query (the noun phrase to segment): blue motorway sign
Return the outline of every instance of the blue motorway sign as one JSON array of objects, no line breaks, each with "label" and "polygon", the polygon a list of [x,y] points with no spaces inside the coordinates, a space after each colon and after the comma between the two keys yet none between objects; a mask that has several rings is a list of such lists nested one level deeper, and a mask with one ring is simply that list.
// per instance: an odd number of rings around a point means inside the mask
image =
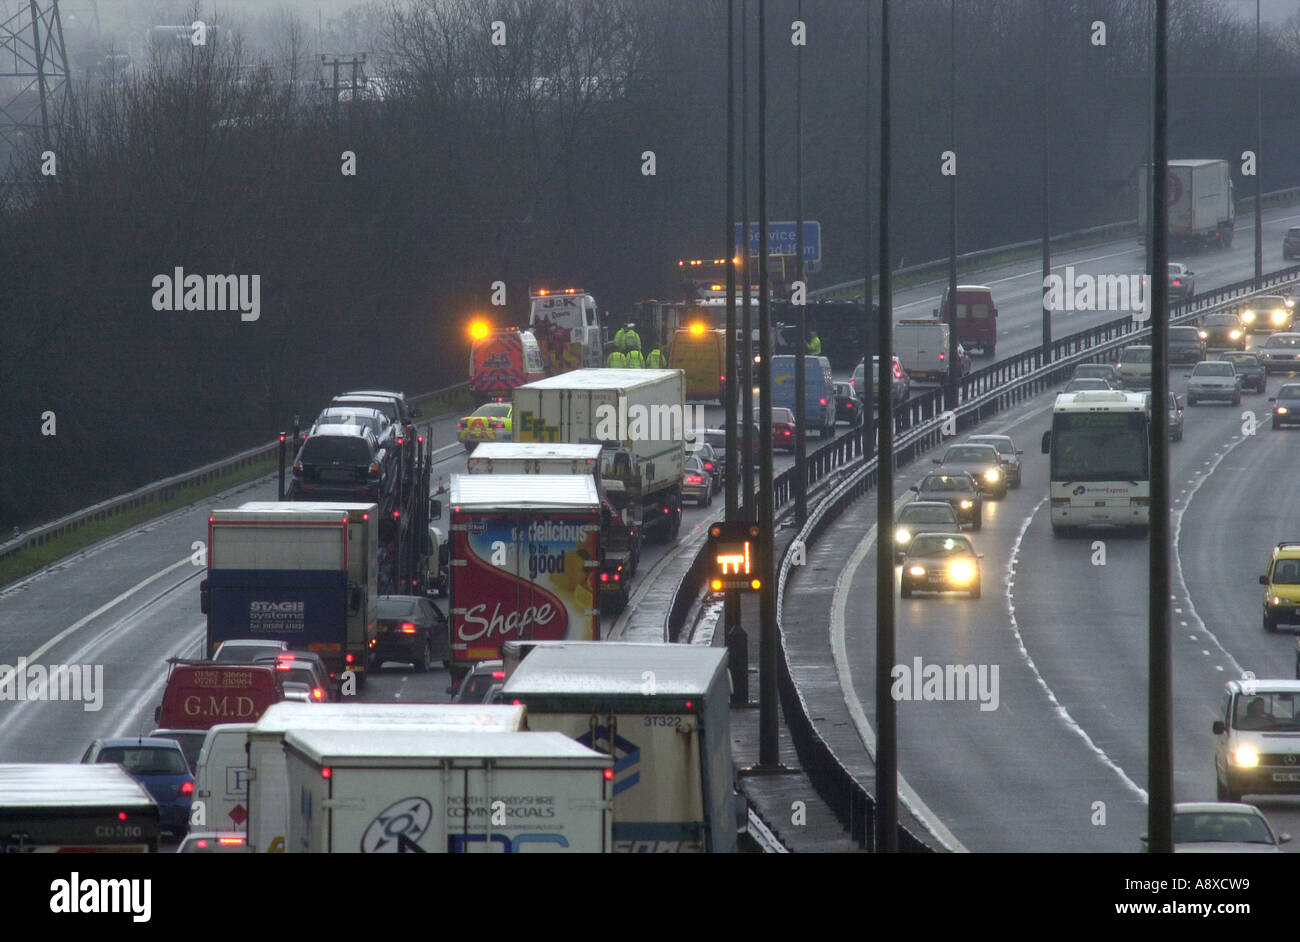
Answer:
[{"label": "blue motorway sign", "polygon": [[[768,222],[768,256],[795,255],[797,251],[798,233],[796,221]],[[821,261],[820,222],[804,220],[804,259],[806,263]],[[751,254],[758,254],[760,248],[758,223],[750,222],[749,250]],[[738,223],[734,229],[734,237],[738,248],[742,241],[742,227]]]}]

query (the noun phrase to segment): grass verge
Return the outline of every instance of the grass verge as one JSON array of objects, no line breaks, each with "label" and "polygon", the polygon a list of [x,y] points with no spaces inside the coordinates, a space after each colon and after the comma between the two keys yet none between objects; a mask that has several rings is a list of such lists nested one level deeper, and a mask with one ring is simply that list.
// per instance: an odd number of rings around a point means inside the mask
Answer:
[{"label": "grass verge", "polygon": [[[106,519],[91,521],[72,531],[40,545],[27,547],[0,560],[0,589],[50,564],[138,525],[250,481],[276,473],[279,459],[273,456],[206,482],[180,488],[164,499],[125,511]],[[466,391],[422,408],[422,421],[465,409],[473,403],[470,394]]]}]

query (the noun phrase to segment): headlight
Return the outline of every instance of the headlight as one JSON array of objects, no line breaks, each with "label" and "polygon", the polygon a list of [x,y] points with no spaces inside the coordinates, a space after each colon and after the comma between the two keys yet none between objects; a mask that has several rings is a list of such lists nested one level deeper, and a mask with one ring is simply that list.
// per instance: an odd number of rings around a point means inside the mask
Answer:
[{"label": "headlight", "polygon": [[1234,752],[1233,757],[1236,765],[1243,767],[1254,767],[1258,765],[1258,755],[1255,749],[1249,745],[1245,745],[1240,747]]},{"label": "headlight", "polygon": [[1198,337],[1203,340],[1208,337],[1208,332],[1201,330],[1203,331],[1198,331]]},{"label": "headlight", "polygon": [[913,566],[908,571],[911,576],[923,576],[927,573],[923,566]]},{"label": "headlight", "polygon": [[906,528],[901,527],[896,530],[895,538],[898,543],[905,543],[911,541],[911,534]]},{"label": "headlight", "polygon": [[950,578],[955,582],[960,583],[966,583],[972,580],[974,576],[974,568],[969,562],[963,561],[955,562],[950,568],[949,573]]},{"label": "headlight", "polygon": [[1000,474],[998,470],[994,469],[990,469],[984,473],[984,479],[989,483],[995,483],[999,480]]},{"label": "headlight", "polygon": [[1229,334],[1230,339],[1239,339],[1242,333],[1238,330],[1234,329]]},{"label": "headlight", "polygon": [[1281,604],[1281,598],[1275,595],[1270,598],[1270,604],[1274,606]]},{"label": "headlight", "polygon": [[1288,414],[1288,409],[1283,406],[1277,406],[1275,409],[1276,414]]},{"label": "headlight", "polygon": [[1285,309],[1277,309],[1272,314],[1272,321],[1276,324],[1281,324],[1286,320],[1288,313]]},{"label": "headlight", "polygon": [[1242,312],[1240,316],[1242,321],[1245,323],[1252,323],[1255,319],[1255,312],[1248,310]]},{"label": "headlight", "polygon": [[960,509],[969,509],[973,507],[973,502],[969,500],[964,499],[959,502]]}]

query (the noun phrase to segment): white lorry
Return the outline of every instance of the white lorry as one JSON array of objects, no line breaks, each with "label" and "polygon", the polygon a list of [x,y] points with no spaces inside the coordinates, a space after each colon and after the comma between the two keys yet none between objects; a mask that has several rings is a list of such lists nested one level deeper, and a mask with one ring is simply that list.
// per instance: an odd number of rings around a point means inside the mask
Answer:
[{"label": "white lorry", "polygon": [[311,704],[287,701],[271,706],[246,734],[247,802],[250,812],[248,828],[250,852],[284,852],[289,828],[289,789],[284,747],[285,734],[292,729],[360,730],[413,729],[427,733],[451,731],[513,732],[525,729],[525,710],[522,706],[453,704],[347,703]]},{"label": "white lorry", "polygon": [[[1172,243],[1182,246],[1197,246],[1210,243],[1224,249],[1232,244],[1235,221],[1235,202],[1231,168],[1228,161],[1213,159],[1185,159],[1167,161],[1167,195],[1169,235]],[[1149,235],[1149,184],[1152,165],[1144,165],[1138,171],[1138,232],[1140,242]]]},{"label": "white lorry", "polygon": [[530,293],[529,327],[538,344],[546,373],[552,376],[575,369],[601,366],[604,358],[602,334],[597,306],[593,297],[579,289],[539,290]]},{"label": "white lorry", "polygon": [[704,428],[706,421],[692,421],[686,410],[683,371],[673,369],[580,369],[515,388],[513,395],[513,441],[531,443],[605,444],[611,459],[603,466],[601,476],[607,487],[614,481],[623,482],[629,504],[639,507],[643,529],[656,531],[665,542],[675,539],[680,529],[687,429]]},{"label": "white lorry", "polygon": [[614,852],[735,852],[737,841],[737,806],[729,739],[730,691],[725,649],[676,644],[592,643],[536,644],[511,671],[503,689],[506,699],[527,706],[529,729],[563,732],[585,746],[609,753],[615,764],[612,786]]},{"label": "white lorry", "polygon": [[291,813],[288,847],[290,853],[338,853],[609,852],[611,848],[609,793],[612,759],[556,732],[431,732],[411,729],[380,730],[291,730],[284,735]]},{"label": "white lorry", "polygon": [[158,852],[160,847],[159,807],[143,786],[117,764],[33,763],[0,764],[0,853],[53,853]]}]

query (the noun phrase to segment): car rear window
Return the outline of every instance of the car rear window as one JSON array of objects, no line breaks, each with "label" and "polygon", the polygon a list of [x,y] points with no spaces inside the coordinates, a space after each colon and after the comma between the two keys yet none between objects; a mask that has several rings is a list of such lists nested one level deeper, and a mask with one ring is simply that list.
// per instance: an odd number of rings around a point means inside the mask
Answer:
[{"label": "car rear window", "polygon": [[190,774],[183,754],[177,749],[168,749],[153,747],[111,747],[103,750],[97,760],[100,764],[121,764],[128,773],[144,775],[177,775]]},{"label": "car rear window", "polygon": [[1189,327],[1171,327],[1169,333],[1170,339],[1199,340],[1199,336],[1195,328]]},{"label": "car rear window", "polygon": [[509,415],[511,407],[509,404],[491,404],[480,407],[473,414],[474,416],[495,417],[505,417]]},{"label": "car rear window", "polygon": [[349,399],[335,404],[340,408],[353,407],[374,409],[384,414],[392,422],[397,422],[399,417],[398,408],[395,402],[391,400],[375,399]]},{"label": "car rear window", "polygon": [[357,437],[335,436],[321,436],[308,439],[300,456],[304,462],[319,463],[368,464],[372,458],[367,440]]},{"label": "car rear window", "polygon": [[389,598],[380,598],[377,603],[377,618],[384,619],[409,618],[417,614],[417,606],[415,601],[409,600],[401,600]]}]

